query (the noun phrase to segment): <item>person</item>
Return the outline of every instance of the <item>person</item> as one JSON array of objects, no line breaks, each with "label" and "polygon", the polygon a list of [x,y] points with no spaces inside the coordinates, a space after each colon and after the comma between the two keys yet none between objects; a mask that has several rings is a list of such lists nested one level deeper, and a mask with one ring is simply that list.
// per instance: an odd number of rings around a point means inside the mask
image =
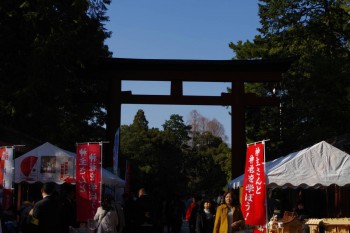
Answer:
[{"label": "person", "polygon": [[223,197],[224,191],[223,191],[217,196],[216,201],[216,207],[222,204],[224,204],[224,198]]},{"label": "person", "polygon": [[188,221],[189,225],[189,229],[190,233],[195,233],[196,227],[197,214],[199,210],[201,205],[202,197],[200,196],[196,196],[194,199],[194,206],[193,206],[191,211],[190,214]]},{"label": "person", "polygon": [[215,214],[212,207],[212,203],[210,199],[205,199],[202,203],[202,205],[197,215],[196,226],[196,233],[212,233],[213,231],[215,216]]},{"label": "person", "polygon": [[122,233],[124,231],[125,225],[125,217],[123,208],[121,204],[115,201],[112,195],[108,194],[106,197],[111,199],[112,201],[112,208],[115,209],[118,217],[117,231],[118,233]]},{"label": "person", "polygon": [[77,228],[78,226],[76,219],[76,203],[75,198],[76,194],[75,192],[75,188],[73,185],[69,185],[65,187],[65,193],[61,201],[62,215],[62,229],[63,233],[69,233],[69,227]]},{"label": "person", "polygon": [[306,219],[307,217],[308,219],[308,214],[304,204],[302,201],[299,201],[297,204],[296,208],[295,209],[295,213],[296,211],[299,220],[302,221]]},{"label": "person", "polygon": [[100,207],[98,207],[93,219],[98,222],[97,223],[97,233],[117,233],[118,219],[117,213],[115,209],[113,207],[113,199],[111,196],[107,196],[105,197],[104,197]]},{"label": "person", "polygon": [[156,219],[153,201],[151,197],[147,192],[145,188],[140,188],[138,193],[138,197],[136,201],[135,200],[136,216],[136,227],[137,227],[136,231],[139,232],[154,232],[155,228]]},{"label": "person", "polygon": [[269,217],[272,216],[276,215],[278,219],[284,218],[283,217],[283,215],[286,208],[285,209],[285,204],[283,200],[282,201],[283,196],[281,190],[277,189],[274,189],[271,194],[271,198],[268,199],[268,207]]},{"label": "person", "polygon": [[135,221],[134,217],[135,213],[135,203],[133,198],[131,194],[129,193],[124,193],[123,196],[123,210],[125,222],[125,226],[124,231],[126,233],[133,233],[134,231],[134,227]]},{"label": "person", "polygon": [[196,197],[194,196],[192,196],[190,203],[186,203],[186,211],[185,220],[188,221],[189,221],[189,220],[192,210],[196,205]]},{"label": "person", "polygon": [[32,210],[34,205],[32,201],[24,201],[21,206],[20,209],[19,214],[20,212],[19,225],[19,231],[22,233],[30,233],[34,232],[33,225],[30,223],[31,221],[30,211]]},{"label": "person", "polygon": [[51,182],[47,182],[49,183],[44,183],[41,189],[42,200],[36,202],[33,208],[32,223],[36,225],[39,233],[48,233],[46,232],[55,233],[60,233],[61,225],[61,209],[59,203],[58,196],[55,189],[55,183]]},{"label": "person", "polygon": [[169,219],[168,218],[170,228],[172,233],[180,233],[182,225],[182,219],[184,215],[185,211],[185,204],[181,199],[179,194],[175,194],[173,199],[174,200],[170,201],[167,212]]},{"label": "person", "polygon": [[3,220],[4,228],[4,232],[9,233],[17,233],[18,231],[18,226],[16,218],[16,214],[17,214],[15,209],[14,206],[10,206],[10,207],[3,211],[1,218],[2,222]]},{"label": "person", "polygon": [[232,190],[224,193],[224,197],[225,203],[219,206],[218,207],[216,213],[214,225],[213,233],[234,233],[234,232],[244,228],[244,219],[237,199]]}]

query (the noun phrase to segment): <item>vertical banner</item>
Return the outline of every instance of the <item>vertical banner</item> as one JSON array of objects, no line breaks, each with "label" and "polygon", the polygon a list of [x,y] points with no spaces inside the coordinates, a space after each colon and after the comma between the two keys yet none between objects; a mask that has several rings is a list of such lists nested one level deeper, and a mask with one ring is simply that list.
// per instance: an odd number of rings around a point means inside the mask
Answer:
[{"label": "vertical banner", "polygon": [[4,148],[0,148],[1,163],[0,164],[0,187],[2,187],[6,189],[12,189],[14,161],[13,158],[13,147],[2,147]]},{"label": "vertical banner", "polygon": [[4,187],[4,174],[5,164],[5,160],[2,158],[6,156],[6,147],[1,147],[0,150],[0,189],[3,189]]},{"label": "vertical banner", "polygon": [[2,197],[2,209],[6,209],[10,208],[13,204],[13,191],[12,189],[14,164],[13,155],[13,147],[3,147],[1,148],[0,149],[0,155],[1,159],[0,166],[0,188],[3,188]]},{"label": "vertical banner", "polygon": [[113,172],[115,175],[119,175],[118,172],[118,161],[119,157],[118,159],[119,145],[119,128],[116,130],[114,143],[113,150]]},{"label": "vertical banner", "polygon": [[245,218],[245,223],[249,225],[264,225],[266,222],[266,209],[265,205],[266,191],[264,161],[264,142],[253,144],[248,146],[246,156],[246,161],[245,168],[243,189],[242,194],[242,206],[241,206],[244,218]]},{"label": "vertical banner", "polygon": [[78,222],[85,222],[89,219],[93,218],[95,214],[97,209],[100,206],[101,196],[101,144],[91,144],[88,143],[84,144],[80,144],[77,146],[76,159],[76,188],[77,218]]}]

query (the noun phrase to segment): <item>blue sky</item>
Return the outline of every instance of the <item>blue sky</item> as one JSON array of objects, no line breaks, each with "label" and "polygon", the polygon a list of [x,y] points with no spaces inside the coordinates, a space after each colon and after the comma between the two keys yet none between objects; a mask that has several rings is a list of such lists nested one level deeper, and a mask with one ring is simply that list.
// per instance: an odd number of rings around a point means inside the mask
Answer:
[{"label": "blue sky", "polygon": [[[227,46],[231,42],[251,40],[258,34],[257,30],[259,26],[258,7],[258,0],[221,0],[217,1],[211,0],[113,0],[107,13],[111,20],[106,25],[107,30],[112,31],[112,37],[105,42],[113,53],[113,57],[124,58],[163,59],[187,59],[210,60],[231,60],[234,52]],[[162,124],[173,114],[180,114],[186,123],[189,119],[189,114],[192,110],[196,110],[202,115],[210,120],[216,118],[224,127],[227,135],[230,139],[231,129],[231,119],[226,108],[218,106],[205,106],[123,105],[121,118],[122,124],[131,124],[138,109],[143,109],[150,126],[162,129]],[[170,83],[162,82],[122,82],[122,90],[130,90],[135,94],[170,94]],[[184,83],[184,95],[207,95],[214,96],[226,91],[230,83]]]}]

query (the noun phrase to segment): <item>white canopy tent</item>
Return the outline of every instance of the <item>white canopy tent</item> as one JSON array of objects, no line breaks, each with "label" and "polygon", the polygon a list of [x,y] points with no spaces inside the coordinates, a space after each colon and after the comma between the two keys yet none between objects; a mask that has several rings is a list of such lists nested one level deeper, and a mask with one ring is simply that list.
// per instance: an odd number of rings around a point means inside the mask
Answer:
[{"label": "white canopy tent", "polygon": [[[76,154],[55,146],[48,142],[47,142],[15,159],[15,183],[19,183],[23,181],[30,183],[41,182],[54,182],[58,184],[69,183],[75,183],[75,158]],[[126,182],[106,169],[102,169],[102,183],[109,186],[124,187]]]},{"label": "white canopy tent", "polygon": [[[299,187],[305,188],[312,187],[316,188],[321,187],[327,187],[333,184],[340,186],[344,186],[350,184],[350,155],[345,152],[340,150],[324,141],[307,148],[276,159],[265,164],[266,172],[266,182],[268,187],[290,187],[294,188]],[[228,185],[231,188],[237,188],[243,185],[244,174],[230,181]]]}]

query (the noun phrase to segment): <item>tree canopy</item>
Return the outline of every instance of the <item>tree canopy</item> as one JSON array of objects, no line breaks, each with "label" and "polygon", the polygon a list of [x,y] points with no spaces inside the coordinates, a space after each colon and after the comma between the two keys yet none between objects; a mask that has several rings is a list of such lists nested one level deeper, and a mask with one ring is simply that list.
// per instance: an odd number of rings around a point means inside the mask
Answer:
[{"label": "tree canopy", "polygon": [[253,41],[230,43],[229,45],[235,54],[234,59],[259,59],[294,58],[294,62],[279,84],[255,84],[247,85],[246,90],[265,96],[275,95],[281,98],[281,107],[273,109],[269,108],[251,109],[247,112],[247,138],[252,141],[270,137],[274,153],[283,153],[308,146],[321,140],[325,140],[348,132],[350,128],[349,119],[350,115],[349,106],[350,63],[349,58],[350,20],[349,1],[339,0],[299,0],[295,1],[285,0],[259,0],[259,12],[261,27],[257,30],[261,33],[255,36]]},{"label": "tree canopy", "polygon": [[[121,156],[132,164],[133,170],[132,180],[133,188],[137,189],[138,187],[145,186],[150,190],[160,192],[175,193],[186,195],[203,192],[213,196],[220,192],[226,185],[230,177],[231,170],[229,162],[231,154],[230,150],[220,137],[216,137],[207,131],[197,134],[194,146],[192,145],[190,135],[191,126],[184,123],[182,115],[173,114],[163,125],[163,131],[156,128],[148,128],[147,120],[143,110],[138,110],[131,125],[123,125],[121,128],[121,137],[120,148]],[[141,125],[145,127],[138,127]]]},{"label": "tree canopy", "polygon": [[44,141],[52,141],[59,145],[67,147],[74,147],[74,141],[81,141],[102,139],[105,133],[103,127],[105,119],[104,103],[94,98],[104,89],[98,83],[90,79],[86,71],[88,64],[102,56],[109,56],[108,48],[104,44],[104,40],[109,37],[109,33],[104,29],[103,22],[109,19],[105,16],[106,5],[110,2],[105,0],[93,1],[60,0],[46,1],[5,0],[0,2],[0,43],[0,123]]}]

